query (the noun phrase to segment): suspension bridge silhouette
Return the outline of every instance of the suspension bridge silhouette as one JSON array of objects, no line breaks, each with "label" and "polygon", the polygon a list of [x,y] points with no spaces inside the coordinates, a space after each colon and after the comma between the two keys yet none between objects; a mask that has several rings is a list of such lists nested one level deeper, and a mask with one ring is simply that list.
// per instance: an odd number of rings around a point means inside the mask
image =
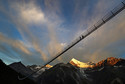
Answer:
[{"label": "suspension bridge silhouette", "polygon": [[38,70],[29,75],[22,78],[21,79],[18,75],[18,79],[21,80],[23,80],[31,76],[39,71],[48,64],[49,64],[56,59],[66,52],[78,43],[82,40],[88,36],[93,32],[99,28],[104,24],[110,20],[118,14],[123,10],[125,9],[125,0],[118,5],[112,10],[107,13],[107,14],[96,23],[91,27],[86,30],[87,31],[82,34],[68,45],[61,51],[57,53],[57,55],[53,58],[51,59],[46,63]]}]

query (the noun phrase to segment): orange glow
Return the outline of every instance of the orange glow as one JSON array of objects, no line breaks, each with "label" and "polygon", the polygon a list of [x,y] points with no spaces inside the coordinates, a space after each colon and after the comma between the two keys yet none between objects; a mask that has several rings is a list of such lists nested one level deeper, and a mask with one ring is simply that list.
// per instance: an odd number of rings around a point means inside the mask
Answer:
[{"label": "orange glow", "polygon": [[52,66],[48,64],[45,66],[48,68],[54,67]]},{"label": "orange glow", "polygon": [[99,61],[101,62],[96,63],[94,67],[100,67],[105,65],[112,66],[116,64],[118,62],[122,60],[121,58],[110,57],[105,60]]},{"label": "orange glow", "polygon": [[70,62],[70,64],[72,64],[74,66],[81,68],[90,68],[94,65],[89,65],[91,64],[81,62],[73,58]]}]

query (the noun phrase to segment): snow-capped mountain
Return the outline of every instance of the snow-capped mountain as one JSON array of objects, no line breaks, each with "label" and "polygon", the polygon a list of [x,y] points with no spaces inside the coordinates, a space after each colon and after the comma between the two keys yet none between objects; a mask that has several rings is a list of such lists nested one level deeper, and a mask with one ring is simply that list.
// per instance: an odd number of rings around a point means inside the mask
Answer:
[{"label": "snow-capped mountain", "polygon": [[[110,57],[106,59],[98,62],[99,63],[86,62],[88,63],[81,62],[77,60],[74,58],[73,57],[69,63],[73,65],[74,66],[81,68],[94,68],[106,66],[114,66],[115,67],[120,65],[121,64],[123,65],[124,64],[125,66],[124,62],[125,60],[120,58]],[[122,62],[123,63],[121,63],[121,62]]]},{"label": "snow-capped mountain", "polygon": [[86,63],[82,62],[79,61],[74,58],[73,57],[69,63],[73,65],[74,66],[81,68],[92,68],[94,64],[95,63],[90,62]]}]

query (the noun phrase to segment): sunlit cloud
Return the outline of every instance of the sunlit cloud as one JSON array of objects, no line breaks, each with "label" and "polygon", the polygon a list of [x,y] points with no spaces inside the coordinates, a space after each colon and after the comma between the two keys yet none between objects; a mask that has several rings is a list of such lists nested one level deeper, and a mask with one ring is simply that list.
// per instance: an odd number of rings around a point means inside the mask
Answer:
[{"label": "sunlit cloud", "polygon": [[21,17],[25,22],[39,24],[37,23],[41,24],[46,21],[44,14],[40,8],[36,7],[33,3],[28,3],[30,4],[26,4],[26,5],[22,7],[21,5],[19,9],[20,11],[20,15]]},{"label": "sunlit cloud", "polygon": [[[82,0],[84,1],[80,0],[70,2],[69,0],[66,5],[63,1],[55,0],[46,0],[42,2],[36,0],[36,1],[24,1],[19,2],[15,0],[16,1],[8,1],[8,3],[7,7],[3,5],[5,4],[0,4],[0,11],[2,14],[6,16],[7,20],[3,19],[0,20],[10,24],[14,26],[14,27],[18,32],[17,36],[18,35],[20,35],[20,38],[13,39],[9,33],[10,31],[5,32],[7,33],[2,33],[2,30],[4,30],[1,25],[0,34],[0,51],[8,56],[10,55],[13,57],[17,57],[26,64],[29,63],[44,63],[46,62],[64,49],[68,44],[69,43],[83,33],[86,29],[90,27],[106,14],[110,9],[114,8],[114,7],[119,1],[115,0],[108,3],[104,0],[97,0],[93,1],[89,0],[88,1]],[[103,26],[77,45],[63,55],[62,56],[61,58],[57,59],[55,63],[58,61],[59,62],[67,62],[71,59],[76,57],[78,60],[83,61],[91,61],[96,62],[107,57],[114,56],[118,57],[125,51],[124,47],[120,52],[120,50],[118,51],[117,47],[121,48],[121,43],[123,47],[124,46],[124,42],[123,44],[125,33],[125,28],[124,30],[125,25],[124,22],[125,22],[124,13],[125,11],[122,11],[122,12],[110,21]],[[8,47],[12,47],[12,52],[10,51]],[[11,30],[11,26],[10,25],[7,30]],[[70,8],[65,8],[68,6]],[[12,33],[16,33],[12,31],[11,31]],[[17,54],[12,54],[15,53]]]},{"label": "sunlit cloud", "polygon": [[[31,49],[29,48],[33,48],[34,52],[36,52],[40,54],[41,56],[40,55],[41,60],[47,61],[49,59],[55,55],[57,53],[63,49],[61,48],[65,46],[60,45],[59,41],[58,40],[58,36],[56,35],[57,31],[56,30],[57,26],[55,25],[59,24],[57,25],[61,24],[59,18],[56,18],[59,16],[53,13],[53,17],[51,17],[45,16],[45,11],[43,12],[41,8],[39,7],[41,6],[36,6],[38,5],[34,2],[32,1],[28,3],[21,4],[17,2],[11,3],[10,1],[10,7],[13,8],[14,11],[17,12],[16,15],[17,18],[16,19],[12,12],[6,11],[6,9],[1,9],[3,10],[2,12],[6,14],[6,15],[11,18],[10,19],[12,24],[16,25],[17,30],[18,30],[21,35],[23,40],[29,49],[30,51]],[[40,39],[41,38],[37,38],[37,36],[38,34],[39,36],[42,32],[42,29],[45,29],[41,26],[44,25],[44,28],[45,26],[48,33],[49,33],[48,36],[50,38],[46,38],[51,40],[48,42],[46,43],[48,43],[46,47],[45,47],[43,43]],[[20,47],[23,51],[24,52],[28,53],[28,54],[30,53],[19,44],[23,43],[19,41],[19,43],[17,42],[15,42],[17,47]],[[32,30],[31,26],[33,25],[37,25],[35,26],[39,25],[39,28],[33,28]],[[39,31],[39,34],[38,32],[36,36],[36,34],[32,31]],[[46,50],[43,48],[46,48],[47,53],[46,53],[42,50]],[[54,21],[51,19],[55,19],[55,21]],[[47,55],[49,55],[49,58],[48,57]]]},{"label": "sunlit cloud", "polygon": [[1,32],[0,35],[0,39],[1,41],[0,42],[3,43],[10,45],[8,46],[12,46],[17,49],[18,49],[27,54],[30,55],[32,53],[27,49],[29,48],[25,47],[24,43],[22,41],[18,40],[10,39],[7,37],[5,37]]}]

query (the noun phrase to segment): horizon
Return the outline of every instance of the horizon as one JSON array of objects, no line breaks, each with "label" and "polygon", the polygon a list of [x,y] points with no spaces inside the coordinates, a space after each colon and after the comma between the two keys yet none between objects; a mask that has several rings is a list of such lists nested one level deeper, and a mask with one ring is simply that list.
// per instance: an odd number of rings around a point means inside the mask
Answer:
[{"label": "horizon", "polygon": [[[88,62],[83,62],[76,59],[76,58],[73,58],[69,62],[63,64],[66,64],[69,63],[72,64],[73,66],[76,66],[76,65],[73,65],[71,61],[78,61],[78,65],[80,63],[81,65],[85,63],[85,64],[88,64],[89,65],[88,63],[90,62],[90,63],[93,63],[96,64],[102,61],[106,60],[110,58],[111,59],[111,58],[115,58],[115,59],[122,59],[122,58],[118,58],[118,57],[116,58],[116,57],[108,57],[109,58],[103,59],[95,63],[95,62],[88,61]],[[0,59],[4,63],[8,66],[9,66],[14,63],[20,63],[23,64],[23,65],[28,67],[28,66],[36,65],[42,67],[43,65],[38,65],[38,64],[29,64],[29,65],[26,65],[22,63],[21,61],[18,61],[18,62],[14,62],[10,64],[7,64],[4,61]],[[52,66],[52,67],[58,64],[51,65],[51,64],[46,64]],[[60,62],[60,63],[63,63],[63,62]],[[123,59],[124,61],[125,59]],[[77,62],[76,63],[77,64]],[[90,64],[91,65],[91,64]],[[77,66],[78,67],[78,66]],[[83,68],[83,67],[82,68]]]},{"label": "horizon", "polygon": [[[92,26],[94,24],[107,13],[120,3],[120,2],[124,0],[92,0],[94,1],[88,0],[79,0],[75,1],[75,0],[70,1],[62,0],[53,0],[55,1],[47,0],[25,0],[15,1],[17,0],[9,1],[1,0],[0,3],[0,60],[1,58],[6,65],[10,64],[14,62],[18,62],[20,61],[25,65],[30,65],[34,64],[39,65],[43,64],[42,65],[52,58],[60,51],[64,48],[71,42],[80,35],[88,28]],[[93,62],[95,63],[100,61],[109,57],[124,58],[125,58],[125,36],[125,14],[125,9],[121,12],[112,19],[90,35],[71,49],[65,53],[49,65],[54,64],[54,65],[60,62],[64,62],[64,63],[68,62],[73,58],[77,59],[82,62]]]}]

